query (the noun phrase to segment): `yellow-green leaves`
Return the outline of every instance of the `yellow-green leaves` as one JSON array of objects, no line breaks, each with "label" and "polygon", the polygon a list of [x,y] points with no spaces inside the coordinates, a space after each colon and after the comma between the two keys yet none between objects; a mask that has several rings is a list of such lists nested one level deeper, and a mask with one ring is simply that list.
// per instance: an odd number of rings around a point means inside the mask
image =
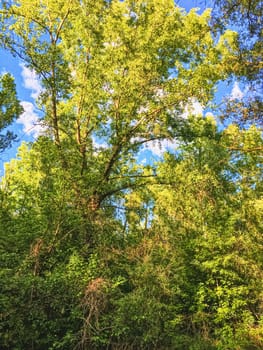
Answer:
[{"label": "yellow-green leaves", "polygon": [[22,113],[23,109],[19,102],[17,98],[16,89],[13,77],[9,74],[4,74],[0,76],[0,129],[1,133],[0,138],[0,153],[5,149],[10,146],[12,142],[16,139],[16,135],[12,132],[8,131],[4,134],[2,134],[3,130],[7,127]]}]

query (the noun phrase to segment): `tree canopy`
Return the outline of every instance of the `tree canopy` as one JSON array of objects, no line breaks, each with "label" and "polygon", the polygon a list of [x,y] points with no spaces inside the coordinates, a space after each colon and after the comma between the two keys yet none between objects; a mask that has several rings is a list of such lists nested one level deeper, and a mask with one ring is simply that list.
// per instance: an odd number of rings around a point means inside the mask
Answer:
[{"label": "tree canopy", "polygon": [[[261,97],[257,93],[257,110],[254,103],[253,116],[245,122],[242,112],[226,106],[224,113],[225,127],[219,126],[219,121],[213,114],[199,115],[193,114],[193,107],[197,102],[205,108],[211,107],[218,83],[236,77],[257,84],[260,72],[259,39],[246,51],[253,65],[252,70],[241,69],[240,53],[243,49],[240,34],[228,28],[228,23],[244,15],[239,6],[235,7],[235,14],[218,17],[207,8],[201,15],[194,10],[187,12],[172,1],[142,0],[109,1],[71,0],[1,1],[0,13],[1,45],[36,74],[42,87],[36,103],[42,112],[42,132],[33,142],[22,144],[15,159],[6,164],[0,190],[1,310],[0,345],[2,350],[87,349],[237,349],[262,349],[262,221],[262,157],[263,141],[260,127]],[[0,80],[1,130],[11,123],[22,111],[16,96],[14,81],[7,73]],[[160,144],[162,156],[155,161],[149,158],[140,163],[140,152],[154,143]],[[173,149],[165,150],[164,142],[173,144]]]}]

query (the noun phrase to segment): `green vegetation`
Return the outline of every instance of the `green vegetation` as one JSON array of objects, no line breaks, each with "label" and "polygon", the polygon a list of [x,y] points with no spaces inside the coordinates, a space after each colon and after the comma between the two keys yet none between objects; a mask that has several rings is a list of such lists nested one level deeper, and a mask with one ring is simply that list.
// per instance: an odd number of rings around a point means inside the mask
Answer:
[{"label": "green vegetation", "polygon": [[10,147],[12,142],[16,139],[16,135],[12,132],[6,129],[19,115],[23,110],[19,103],[17,98],[15,85],[14,80],[10,74],[7,73],[0,76],[0,129],[1,133],[0,136],[0,152],[3,152],[6,148]]},{"label": "green vegetation", "polygon": [[[95,2],[90,0],[20,0],[16,1],[1,1],[0,24],[2,46],[24,61],[38,76],[43,88],[37,102],[43,112],[43,133],[31,144],[22,144],[15,159],[6,164],[0,190],[0,291],[0,348],[4,350],[142,349],[175,350],[259,350],[263,348],[263,276],[262,233],[263,229],[262,168],[263,141],[260,126],[260,93],[252,114],[242,114],[247,105],[239,104],[239,112],[229,103],[221,119],[227,122],[224,128],[218,126],[214,116],[184,115],[185,107],[196,101],[207,107],[211,104],[218,82],[236,76],[256,85],[262,66],[259,56],[259,37],[249,58],[253,64],[251,70],[241,69],[243,64],[238,55],[242,49],[238,33],[226,29],[227,19],[233,21],[240,17],[236,14],[213,26],[209,9],[199,16],[194,10],[187,13],[168,0],[99,0]],[[6,74],[0,81],[1,130],[22,112],[17,100],[13,80]],[[157,161],[142,165],[138,160],[139,150],[153,142],[160,143],[174,141],[174,151],[167,152]]]}]

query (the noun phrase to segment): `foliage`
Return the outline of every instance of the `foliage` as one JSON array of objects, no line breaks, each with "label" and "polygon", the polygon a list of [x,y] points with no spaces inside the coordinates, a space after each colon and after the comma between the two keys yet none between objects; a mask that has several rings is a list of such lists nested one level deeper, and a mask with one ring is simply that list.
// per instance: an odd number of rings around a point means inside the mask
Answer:
[{"label": "foliage", "polygon": [[[7,73],[0,76],[0,132],[4,131],[22,112],[22,108],[17,98],[15,85],[13,77]],[[6,131],[6,133],[0,135],[0,152],[3,152],[6,148],[10,147],[11,143],[16,139],[16,135],[10,131]]]},{"label": "foliage", "polygon": [[[185,108],[197,101],[207,106],[211,101],[217,82],[237,73],[229,62],[238,56],[238,35],[228,29],[216,41],[211,33],[209,10],[200,15],[193,11],[186,13],[171,1],[88,1],[20,1],[14,2],[2,1],[1,18],[1,37],[6,48],[25,61],[29,68],[35,71],[44,87],[37,102],[43,111],[46,128],[34,142],[20,146],[17,157],[6,164],[0,192],[1,306],[0,346],[2,350],[47,349],[174,349],[181,350],[262,349],[262,209],[262,131],[255,125],[241,129],[235,122],[222,129],[212,116],[184,115]],[[162,140],[176,141],[175,149],[165,153],[156,163],[139,164],[138,155],[143,146]]]},{"label": "foliage", "polygon": [[228,62],[230,71],[234,73],[236,77],[244,83],[246,88],[243,98],[235,100],[231,99],[227,99],[225,108],[222,111],[222,119],[230,119],[246,127],[250,124],[256,124],[262,126],[262,81],[263,77],[262,46],[262,29],[263,7],[262,1],[258,0],[227,0],[215,0],[212,17],[212,25],[214,30],[226,28],[229,25],[238,27],[238,54]]}]

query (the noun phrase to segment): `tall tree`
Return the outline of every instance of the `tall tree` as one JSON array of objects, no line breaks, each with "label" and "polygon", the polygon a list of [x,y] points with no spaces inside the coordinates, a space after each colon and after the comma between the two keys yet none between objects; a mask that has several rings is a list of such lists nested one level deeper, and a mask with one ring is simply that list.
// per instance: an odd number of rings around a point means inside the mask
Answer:
[{"label": "tall tree", "polygon": [[[193,11],[187,14],[171,1],[147,0],[80,1],[20,0],[15,2],[1,1],[1,37],[6,48],[25,62],[38,76],[43,86],[38,102],[43,111],[46,130],[32,145],[21,145],[17,159],[8,163],[1,185],[0,235],[3,242],[1,249],[1,311],[0,346],[4,349],[116,349],[204,349],[237,348],[237,341],[241,339],[244,346],[255,346],[260,329],[261,295],[257,280],[261,275],[260,200],[259,149],[262,145],[259,132],[256,128],[242,131],[232,125],[224,132],[219,132],[213,119],[182,116],[185,106],[198,101],[204,105],[211,100],[217,82],[227,77],[230,71],[228,62],[237,54],[237,35],[228,30],[215,41],[211,33],[209,10],[200,15]],[[184,145],[158,165],[148,166],[139,165],[136,158],[141,147],[151,141],[179,139]],[[235,329],[246,332],[244,338],[235,336]],[[245,221],[254,207],[253,219]],[[247,181],[251,169],[251,182]],[[246,262],[248,269],[244,281]]]},{"label": "tall tree", "polygon": [[214,121],[197,119],[192,128],[197,137],[180,149],[177,156],[167,155],[158,172],[168,187],[152,186],[156,200],[154,222],[157,232],[162,232],[161,237],[179,253],[182,259],[179,264],[184,276],[181,295],[185,296],[184,307],[181,321],[187,331],[183,333],[191,339],[185,339],[186,344],[192,340],[196,347],[201,338],[200,348],[240,348],[245,349],[250,346],[259,349],[262,345],[260,338],[262,331],[262,263],[261,251],[263,242],[260,233],[262,229],[261,199],[262,175],[261,156],[262,139],[259,131],[254,127],[244,131],[233,125],[222,132],[217,132]]},{"label": "tall tree", "polygon": [[100,206],[101,202],[134,185],[140,171],[131,165],[140,146],[152,140],[158,140],[175,137],[183,121],[180,116],[185,104],[190,103],[194,98],[205,105],[209,100],[216,82],[224,77],[224,67],[221,62],[226,61],[229,54],[235,51],[234,35],[228,32],[215,44],[210,32],[208,11],[199,16],[193,10],[187,15],[171,1],[97,1],[96,6],[88,1],[41,1],[30,3],[22,0],[12,6],[6,1],[2,1],[1,25],[6,47],[25,61],[30,68],[35,70],[45,87],[41,104],[45,111],[45,119],[55,143],[59,149],[59,156],[64,168],[73,171],[71,178],[80,202],[87,208],[92,201],[93,207]]}]

